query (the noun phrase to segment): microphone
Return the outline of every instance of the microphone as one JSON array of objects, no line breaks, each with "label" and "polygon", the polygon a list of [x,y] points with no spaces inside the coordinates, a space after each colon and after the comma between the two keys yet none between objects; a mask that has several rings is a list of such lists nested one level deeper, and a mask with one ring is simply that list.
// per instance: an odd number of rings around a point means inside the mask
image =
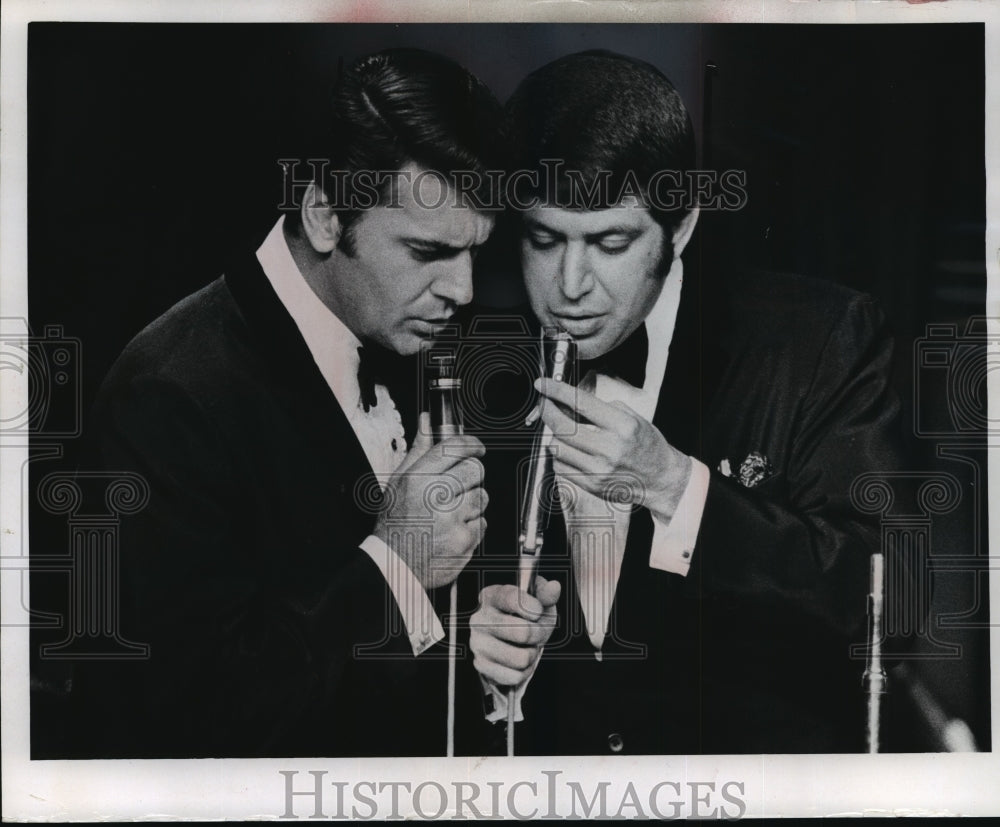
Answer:
[{"label": "microphone", "polygon": [[[549,512],[544,496],[546,485],[551,485],[552,469],[551,445],[553,434],[540,418],[536,423],[528,473],[521,506],[521,518],[518,542],[518,587],[529,594],[534,594],[535,577]],[[577,346],[569,335],[562,331],[547,329],[542,333],[540,368],[540,376],[559,382],[566,382],[571,378],[577,355]]]},{"label": "microphone", "polygon": [[[428,403],[433,443],[437,444],[448,437],[463,434],[462,419],[456,397],[461,388],[461,380],[456,374],[456,357],[453,349],[431,349],[428,355],[430,374],[428,385]],[[457,578],[451,582],[449,594],[448,661],[446,740],[446,757],[453,757],[455,753],[455,718],[457,635]]]},{"label": "microphone", "polygon": [[[535,578],[543,542],[543,536],[549,515],[552,497],[545,498],[546,485],[552,485],[552,457],[551,452],[552,432],[540,417],[536,422],[528,473],[521,506],[520,531],[518,541],[518,561],[517,582],[520,589],[531,595],[535,593]],[[547,329],[542,332],[539,368],[541,377],[561,382],[571,379],[576,364],[577,346],[569,334],[559,330]],[[510,687],[507,692],[507,756],[514,756],[515,703],[516,687]]]},{"label": "microphone", "polygon": [[462,422],[457,397],[461,387],[461,380],[456,374],[456,357],[452,351],[439,350],[431,352],[428,357],[431,369],[428,387],[428,404],[430,416],[433,442],[437,443],[448,437],[463,434]]}]

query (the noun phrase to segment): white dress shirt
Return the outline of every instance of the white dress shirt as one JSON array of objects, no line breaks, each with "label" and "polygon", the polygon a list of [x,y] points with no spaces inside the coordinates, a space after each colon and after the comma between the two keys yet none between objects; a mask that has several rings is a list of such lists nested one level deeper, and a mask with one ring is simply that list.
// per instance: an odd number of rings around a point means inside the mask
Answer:
[{"label": "white dress shirt", "polygon": [[[336,315],[313,292],[295,263],[284,236],[284,217],[278,220],[256,254],[264,273],[301,334],[316,364],[348,420],[379,482],[383,486],[405,457],[407,449],[401,417],[384,385],[375,385],[376,403],[366,413],[362,404],[358,375],[360,341]],[[426,592],[402,558],[392,552],[380,538],[370,535],[360,545],[380,569],[400,610],[414,654],[418,655],[444,637],[444,631]]]},{"label": "white dress shirt", "polygon": [[[595,659],[601,661],[603,644],[610,627],[610,615],[625,550],[632,507],[630,502],[617,503],[584,491],[571,477],[559,477],[559,482],[569,545],[571,550],[573,571],[589,638],[594,648]],[[683,273],[682,263],[678,258],[673,264],[660,295],[644,322],[649,342],[644,385],[638,389],[618,378],[592,372],[581,379],[581,387],[607,402],[622,401],[645,420],[652,421],[664,378],[679,305]],[[654,528],[649,561],[650,567],[684,576],[688,574],[709,487],[710,471],[701,461],[690,457],[691,471],[688,482],[671,520],[662,519],[651,511]],[[493,698],[493,710],[487,714],[487,720],[501,720],[507,717],[507,695],[487,683]],[[524,681],[516,692],[515,720],[522,720],[520,702],[528,681]]]},{"label": "white dress shirt", "polygon": [[[623,559],[631,514],[631,503],[618,504],[586,492],[571,479],[562,478],[559,483],[570,491],[570,507],[564,510],[575,578],[588,633],[598,659],[610,624],[610,613]],[[677,259],[665,281],[660,295],[644,322],[649,342],[644,385],[638,389],[616,377],[590,373],[581,379],[581,386],[606,402],[622,402],[647,421],[652,421],[665,373],[679,305],[683,277],[681,261]],[[684,576],[688,573],[707,494],[709,475],[707,467],[692,458],[690,478],[672,519],[664,520],[652,511],[654,529],[649,561],[650,567]]]}]

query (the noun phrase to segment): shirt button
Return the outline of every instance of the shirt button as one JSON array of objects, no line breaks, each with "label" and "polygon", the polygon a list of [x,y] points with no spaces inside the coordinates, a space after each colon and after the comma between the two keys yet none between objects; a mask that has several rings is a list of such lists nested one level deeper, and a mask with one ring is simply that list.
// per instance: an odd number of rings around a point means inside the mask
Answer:
[{"label": "shirt button", "polygon": [[691,554],[690,550],[685,550],[682,552],[682,556],[685,560],[686,559],[690,558]]},{"label": "shirt button", "polygon": [[617,733],[611,733],[608,737],[608,747],[612,753],[620,753],[624,748],[624,742],[622,736]]}]

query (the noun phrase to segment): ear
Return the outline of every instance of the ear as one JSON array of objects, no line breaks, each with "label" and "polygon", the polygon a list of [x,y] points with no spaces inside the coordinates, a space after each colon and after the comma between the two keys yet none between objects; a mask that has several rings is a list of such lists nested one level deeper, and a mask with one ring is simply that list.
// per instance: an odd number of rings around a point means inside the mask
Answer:
[{"label": "ear", "polygon": [[302,227],[310,244],[316,252],[325,255],[331,253],[336,247],[340,237],[341,229],[337,214],[327,203],[324,194],[314,181],[308,185],[304,196],[301,211]]},{"label": "ear", "polygon": [[675,259],[680,257],[691,237],[698,219],[700,208],[694,207],[691,211],[686,214],[674,231],[672,240],[673,246],[673,254]]}]

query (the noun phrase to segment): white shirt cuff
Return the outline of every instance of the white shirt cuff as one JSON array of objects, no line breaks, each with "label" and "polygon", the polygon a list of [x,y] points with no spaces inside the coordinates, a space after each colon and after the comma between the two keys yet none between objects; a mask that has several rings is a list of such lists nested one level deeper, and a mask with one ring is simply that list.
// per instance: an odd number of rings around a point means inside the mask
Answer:
[{"label": "white shirt cuff", "polygon": [[405,625],[414,655],[418,656],[445,637],[442,625],[425,590],[405,562],[378,537],[370,535],[360,545],[377,566],[385,579],[396,602]]},{"label": "white shirt cuff", "polygon": [[[508,717],[508,693],[509,687],[502,687],[498,686],[488,679],[480,675],[480,679],[486,699],[487,707],[492,706],[492,709],[487,709],[485,717],[488,722],[506,721]],[[524,718],[521,706],[522,699],[528,684],[541,659],[541,651],[529,674],[521,684],[515,688],[514,693],[515,714],[514,718],[515,722],[520,722]]]},{"label": "white shirt cuff", "polygon": [[685,577],[689,571],[707,497],[711,473],[706,465],[691,457],[691,471],[687,485],[671,520],[664,522],[653,513],[653,536],[650,555],[650,567]]}]

